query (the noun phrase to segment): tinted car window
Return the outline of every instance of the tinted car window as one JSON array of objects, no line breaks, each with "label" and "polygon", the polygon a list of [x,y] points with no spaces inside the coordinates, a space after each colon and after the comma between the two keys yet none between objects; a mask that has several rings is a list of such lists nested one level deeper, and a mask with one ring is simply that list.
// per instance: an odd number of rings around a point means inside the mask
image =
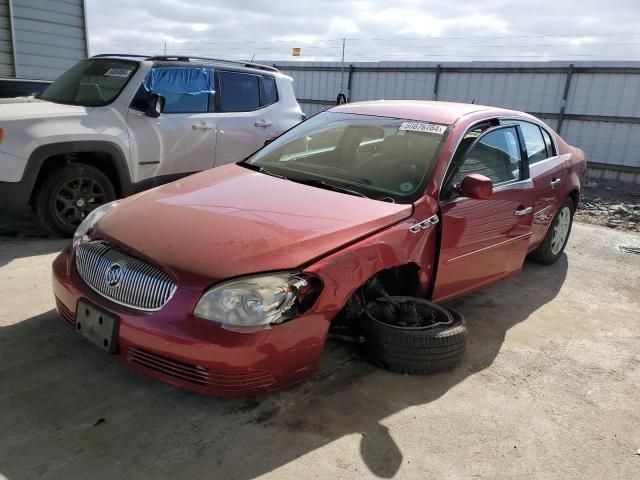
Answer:
[{"label": "tinted car window", "polygon": [[556,155],[555,148],[553,143],[549,134],[545,129],[541,129],[542,133],[545,143],[547,151],[547,157],[552,157]]},{"label": "tinted car window", "polygon": [[275,79],[272,77],[263,76],[262,81],[262,92],[261,96],[260,101],[261,106],[265,106],[270,105],[277,102],[278,98],[276,83]]},{"label": "tinted car window", "polygon": [[526,146],[528,157],[528,162],[530,165],[537,162],[548,158],[546,147],[540,128],[534,124],[526,122],[519,122]]},{"label": "tinted car window", "polygon": [[209,93],[188,94],[164,93],[165,103],[163,113],[203,113],[208,111]]},{"label": "tinted car window", "polygon": [[[153,93],[157,93],[165,99],[165,103],[162,112],[167,114],[178,113],[204,113],[209,111],[209,103],[210,95],[208,92],[194,93],[180,93],[170,92],[163,88],[155,87]],[[141,110],[146,110],[148,103],[151,92],[147,91],[143,83],[139,89],[131,103],[131,107]]]},{"label": "tinted car window", "polygon": [[466,155],[455,177],[454,184],[460,183],[465,176],[472,173],[481,174],[491,179],[495,185],[520,179],[521,164],[518,138],[515,126],[489,132],[476,143]]},{"label": "tinted car window", "polygon": [[259,77],[255,75],[232,72],[219,72],[220,86],[220,108],[222,112],[239,112],[256,110],[260,108],[260,97],[259,93],[260,89],[259,81]]}]

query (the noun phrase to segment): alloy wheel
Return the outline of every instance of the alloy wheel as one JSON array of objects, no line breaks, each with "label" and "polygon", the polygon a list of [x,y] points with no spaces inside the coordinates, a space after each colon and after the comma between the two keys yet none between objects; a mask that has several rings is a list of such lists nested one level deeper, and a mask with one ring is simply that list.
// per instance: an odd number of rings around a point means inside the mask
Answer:
[{"label": "alloy wheel", "polygon": [[59,188],[54,197],[54,211],[57,218],[63,224],[77,227],[88,214],[93,210],[106,202],[107,196],[104,187],[98,182],[93,179],[86,177],[78,177],[65,181]]},{"label": "alloy wheel", "polygon": [[568,235],[571,223],[571,212],[569,206],[564,206],[558,214],[552,235],[551,244],[551,251],[553,255],[558,255],[565,243]]}]

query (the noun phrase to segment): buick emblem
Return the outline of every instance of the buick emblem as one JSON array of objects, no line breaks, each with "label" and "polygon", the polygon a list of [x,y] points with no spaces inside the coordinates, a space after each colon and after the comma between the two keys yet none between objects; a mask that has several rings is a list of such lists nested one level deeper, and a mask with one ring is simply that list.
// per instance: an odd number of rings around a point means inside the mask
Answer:
[{"label": "buick emblem", "polygon": [[115,288],[119,286],[123,277],[124,273],[123,269],[121,265],[117,263],[113,263],[113,264],[109,266],[105,273],[105,278],[107,286],[111,288]]}]

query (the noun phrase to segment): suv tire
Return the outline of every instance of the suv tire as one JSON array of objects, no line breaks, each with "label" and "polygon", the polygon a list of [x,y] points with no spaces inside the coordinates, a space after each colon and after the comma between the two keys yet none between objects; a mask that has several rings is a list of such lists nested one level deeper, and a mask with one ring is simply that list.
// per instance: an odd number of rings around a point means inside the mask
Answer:
[{"label": "suv tire", "polygon": [[533,261],[547,265],[553,264],[562,255],[568,240],[571,230],[575,208],[574,202],[571,198],[567,198],[560,207],[555,215],[541,244],[533,251],[529,254],[529,258]]},{"label": "suv tire", "polygon": [[108,177],[100,170],[92,166],[80,163],[71,163],[48,175],[40,185],[36,192],[33,204],[37,217],[42,226],[52,233],[64,237],[70,237],[87,214],[97,207],[116,199],[115,189]]},{"label": "suv tire", "polygon": [[464,353],[466,345],[467,331],[464,318],[459,312],[431,304],[446,311],[451,317],[451,322],[448,326],[428,328],[414,328],[400,327],[384,323],[370,318],[365,315],[359,320],[359,328],[365,340],[363,347],[366,358],[373,364],[381,368],[398,373],[409,374],[427,374],[451,369],[459,363]]}]

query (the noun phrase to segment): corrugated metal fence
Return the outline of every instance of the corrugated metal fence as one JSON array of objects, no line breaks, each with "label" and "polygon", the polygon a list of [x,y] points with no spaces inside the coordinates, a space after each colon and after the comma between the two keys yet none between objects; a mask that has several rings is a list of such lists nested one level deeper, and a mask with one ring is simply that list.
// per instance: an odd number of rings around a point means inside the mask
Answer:
[{"label": "corrugated metal fence", "polygon": [[0,0],[0,76],[51,80],[56,78],[74,64],[88,56],[84,0]]},{"label": "corrugated metal fence", "polygon": [[591,177],[640,184],[640,62],[621,63],[617,62],[479,62],[455,63],[401,62],[367,62],[348,64],[342,69],[340,63],[318,62],[275,62],[275,66],[295,79],[294,86],[297,98],[306,114],[313,114],[335,105],[337,94],[342,90],[351,101],[379,99],[414,99],[471,102],[508,108],[532,113],[555,129],[570,143],[584,149],[590,162]]}]

